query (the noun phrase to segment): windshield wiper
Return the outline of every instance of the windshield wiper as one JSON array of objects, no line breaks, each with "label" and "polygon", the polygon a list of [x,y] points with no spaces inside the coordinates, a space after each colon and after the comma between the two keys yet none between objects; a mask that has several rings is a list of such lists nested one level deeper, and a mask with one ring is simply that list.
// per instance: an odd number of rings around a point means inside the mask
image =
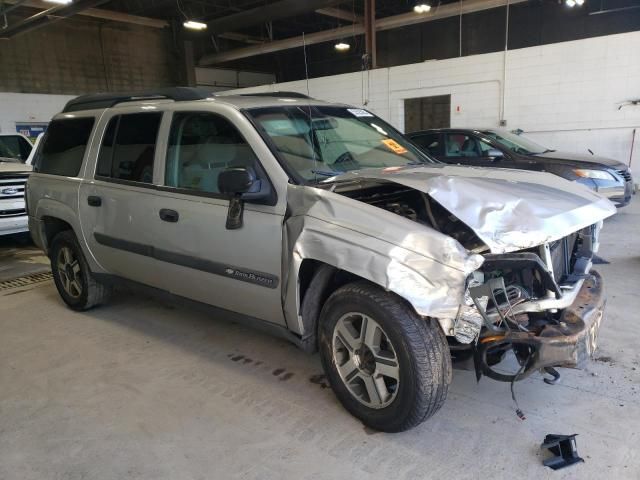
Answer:
[{"label": "windshield wiper", "polygon": [[319,175],[330,177],[336,176],[345,172],[333,171],[325,171],[317,170],[313,170],[310,172]]},{"label": "windshield wiper", "polygon": [[534,155],[541,155],[543,154],[555,152],[557,150],[551,149],[545,149],[544,151],[540,152],[527,153],[525,154]]},{"label": "windshield wiper", "polygon": [[[551,148],[547,148],[547,149],[541,152],[519,152],[522,153],[524,155],[543,155],[546,153],[556,152]],[[517,151],[516,153],[518,153]]]}]

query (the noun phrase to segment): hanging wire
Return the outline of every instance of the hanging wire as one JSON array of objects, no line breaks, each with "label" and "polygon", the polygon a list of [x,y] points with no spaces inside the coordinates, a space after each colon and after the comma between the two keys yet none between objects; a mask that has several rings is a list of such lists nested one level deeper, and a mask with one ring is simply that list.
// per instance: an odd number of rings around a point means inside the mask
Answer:
[{"label": "hanging wire", "polygon": [[185,20],[188,20],[189,18],[186,14],[183,8],[182,8],[180,0],[176,0],[176,4],[179,11],[183,16]]},{"label": "hanging wire", "polygon": [[308,69],[307,54],[306,43],[305,34],[303,31],[302,35],[303,45],[303,52],[305,69],[305,73],[306,85],[307,95],[310,96],[309,79]]},{"label": "hanging wire", "polygon": [[[313,171],[314,175],[314,183],[317,183],[318,177],[318,168],[317,164],[318,160],[316,155],[314,143],[314,136],[315,136],[312,116],[311,105],[309,104],[307,109],[309,124],[309,139],[314,167]],[[305,74],[307,94],[310,98],[309,78],[308,71],[308,65],[306,43],[305,33],[303,31],[302,35],[303,45],[303,51],[305,70]]]}]

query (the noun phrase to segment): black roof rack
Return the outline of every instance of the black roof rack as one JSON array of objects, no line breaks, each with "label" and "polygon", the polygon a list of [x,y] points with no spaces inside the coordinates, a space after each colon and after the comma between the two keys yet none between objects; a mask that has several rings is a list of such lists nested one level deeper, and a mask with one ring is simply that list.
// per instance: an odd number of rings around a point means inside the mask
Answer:
[{"label": "black roof rack", "polygon": [[267,92],[251,93],[239,94],[242,96],[270,97],[291,98],[309,99],[313,98],[306,95],[298,92],[286,91],[277,91],[273,92]]},{"label": "black roof rack", "polygon": [[214,92],[206,88],[198,87],[172,87],[168,88],[162,88],[151,91],[138,92],[102,93],[79,96],[69,101],[63,109],[63,113],[85,110],[109,108],[121,102],[163,99],[168,99],[176,101],[202,100],[213,96]]}]

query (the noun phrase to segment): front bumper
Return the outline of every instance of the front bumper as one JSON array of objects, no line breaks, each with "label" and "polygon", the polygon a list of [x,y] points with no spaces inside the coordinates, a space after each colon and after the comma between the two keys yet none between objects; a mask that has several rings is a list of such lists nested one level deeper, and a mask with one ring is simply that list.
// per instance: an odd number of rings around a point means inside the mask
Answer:
[{"label": "front bumper", "polygon": [[627,174],[627,178],[620,176],[619,180],[615,182],[600,180],[593,180],[594,185],[597,192],[612,202],[618,207],[625,206],[630,203],[634,190],[633,180],[629,172]]},{"label": "front bumper", "polygon": [[630,201],[632,190],[623,183],[611,184],[614,182],[594,181],[596,191],[601,195],[613,202],[618,206],[626,205]]},{"label": "front bumper", "polygon": [[[558,324],[548,324],[537,334],[530,332],[508,332],[505,336],[485,344],[480,339],[481,349],[485,352],[489,349],[507,345],[523,349],[528,349],[531,353],[518,379],[524,378],[531,373],[545,367],[558,367],[583,368],[593,355],[596,349],[598,333],[603,316],[606,301],[602,277],[595,271],[591,271],[590,276],[584,282],[574,301],[562,313]],[[491,370],[485,369],[486,360],[481,367],[482,373],[497,380],[509,381],[510,377],[504,377]],[[484,361],[487,357],[480,352]]]},{"label": "front bumper", "polygon": [[532,368],[537,369],[545,367],[560,367],[583,368],[595,352],[597,345],[597,338],[606,302],[602,277],[595,271],[591,271],[591,277],[585,281],[574,302],[564,310],[558,325],[547,325],[540,334],[526,340],[537,349]]},{"label": "front bumper", "polygon": [[16,216],[0,217],[0,236],[12,234],[21,233],[29,231],[28,224],[28,218],[26,214],[24,215]]}]

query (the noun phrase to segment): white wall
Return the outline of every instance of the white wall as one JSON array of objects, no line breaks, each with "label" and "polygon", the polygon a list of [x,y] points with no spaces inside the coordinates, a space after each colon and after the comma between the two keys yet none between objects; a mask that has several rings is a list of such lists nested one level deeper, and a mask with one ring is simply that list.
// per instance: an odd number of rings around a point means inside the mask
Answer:
[{"label": "white wall", "polygon": [[275,81],[275,74],[225,69],[196,67],[195,72],[196,82],[198,86],[206,86],[221,90],[225,90],[231,88],[248,87],[271,83]]},{"label": "white wall", "polygon": [[15,123],[30,123],[49,122],[52,116],[61,111],[68,100],[75,96],[63,95],[35,94],[7,93],[0,92],[0,133],[16,132]]},{"label": "white wall", "polygon": [[[552,148],[580,152],[591,149],[597,154],[615,158],[628,164],[633,131],[637,127],[632,169],[640,175],[640,106],[619,108],[619,102],[640,98],[640,32],[621,34],[508,51],[506,62],[506,79],[504,114],[509,129],[521,128],[532,138]],[[413,64],[374,70],[368,74],[359,72],[309,80],[309,94],[316,98],[364,106],[402,130],[404,126],[404,99],[434,95],[451,94],[451,123],[453,127],[497,126],[500,119],[503,77],[503,52]],[[297,81],[250,88],[241,91],[289,90],[307,93],[306,81]]]}]

